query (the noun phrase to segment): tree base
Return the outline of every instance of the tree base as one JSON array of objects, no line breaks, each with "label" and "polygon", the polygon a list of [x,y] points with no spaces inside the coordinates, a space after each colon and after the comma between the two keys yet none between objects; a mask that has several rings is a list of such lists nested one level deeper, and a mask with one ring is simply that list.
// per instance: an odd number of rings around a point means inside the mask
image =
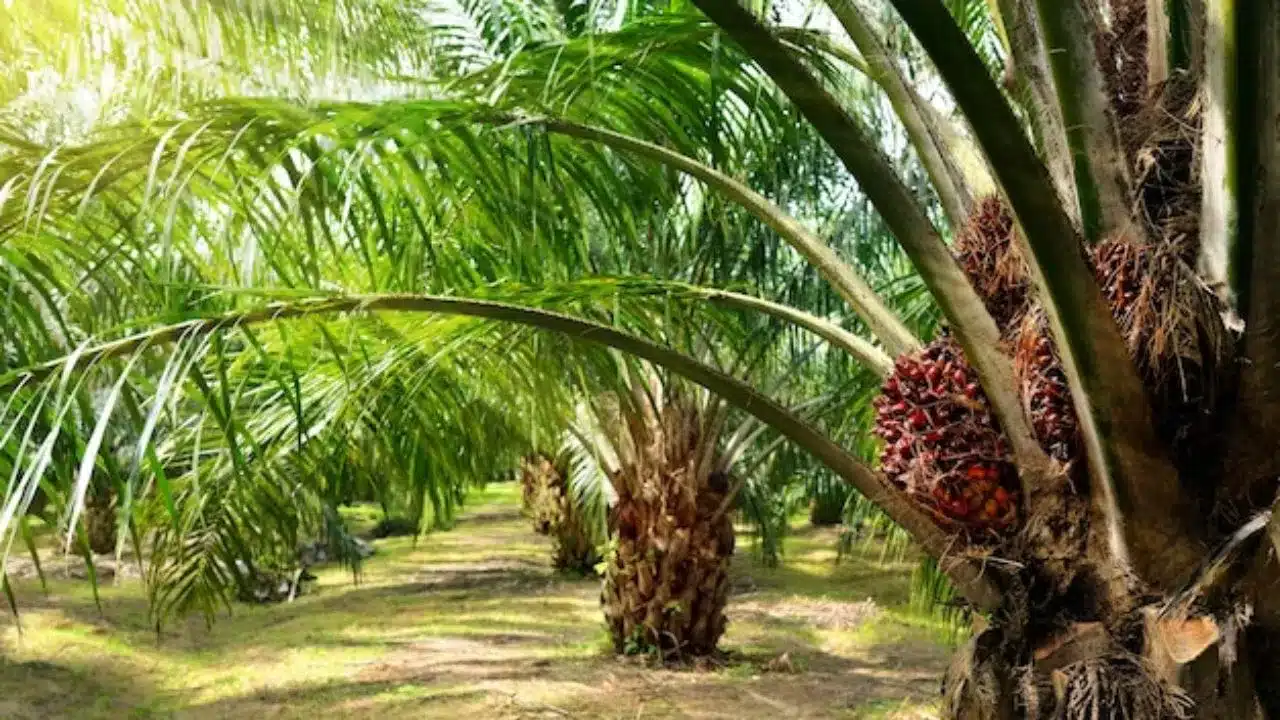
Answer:
[{"label": "tree base", "polygon": [[1233,639],[1226,642],[1212,617],[1164,618],[1158,605],[1139,610],[1119,631],[1109,630],[1097,622],[1076,623],[1031,649],[998,625],[983,631],[958,652],[944,680],[944,704],[947,717],[963,720],[1250,720],[1263,717],[1254,693],[1252,674],[1244,657],[1222,649],[1235,646]]}]

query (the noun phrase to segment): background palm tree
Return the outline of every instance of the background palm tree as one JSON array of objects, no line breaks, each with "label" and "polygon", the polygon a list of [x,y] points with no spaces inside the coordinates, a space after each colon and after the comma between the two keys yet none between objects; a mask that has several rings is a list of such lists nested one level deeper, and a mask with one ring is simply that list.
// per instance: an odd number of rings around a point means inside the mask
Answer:
[{"label": "background palm tree", "polygon": [[583,575],[594,574],[600,559],[598,546],[605,541],[602,525],[579,495],[575,494],[573,458],[566,449],[554,454],[534,453],[521,458],[520,472],[525,510],[530,514],[535,531],[550,537],[552,544],[552,566],[560,571]]},{"label": "background palm tree", "polygon": [[[279,499],[326,486],[285,473],[342,417],[393,387],[441,393],[444,422],[493,403],[474,379],[508,377],[512,359],[544,378],[580,377],[616,389],[618,358],[606,352],[549,353],[525,331],[456,319],[470,317],[559,331],[641,357],[706,387],[805,449],[913,536],[973,606],[992,618],[949,675],[947,703],[956,716],[1243,716],[1280,713],[1271,652],[1280,624],[1270,588],[1280,576],[1267,508],[1275,499],[1275,434],[1272,252],[1280,193],[1275,186],[1279,11],[1274,4],[895,0],[897,15],[839,0],[825,2],[820,32],[797,26],[796,7],[694,0],[706,19],[679,3],[460,4],[449,24],[412,11],[399,20],[430,38],[429,52],[396,54],[401,34],[322,33],[300,32],[313,18],[286,3],[269,21],[240,6],[160,35],[182,61],[206,58],[212,31],[287,57],[301,46],[385,76],[384,98],[322,102],[309,69],[281,62],[279,77],[306,80],[279,99],[234,61],[226,75],[252,98],[194,104],[219,93],[196,82],[145,106],[112,103],[115,122],[83,132],[22,123],[6,140],[3,224],[8,268],[6,449],[12,469],[0,529],[16,533],[42,482],[75,527],[116,409],[138,408],[120,497],[158,496],[175,522],[142,524],[122,502],[120,532],[155,528],[155,546],[182,548],[152,561],[160,607],[183,609],[228,583],[234,545],[295,526]],[[767,370],[803,368],[804,351],[775,351],[749,385],[705,352],[763,327],[824,338],[813,367],[852,362],[887,380],[877,419],[887,441],[883,474],[774,399]],[[851,251],[815,231],[839,198],[871,204],[897,246]],[[876,282],[907,257],[950,332],[924,349],[918,322]],[[496,398],[503,411],[555,406],[555,382]],[[349,17],[379,17],[373,3],[343,6]],[[69,42],[44,51],[52,63],[83,46]],[[142,335],[97,347],[94,341],[141,328]],[[27,96],[10,113],[48,112]],[[38,23],[18,14],[9,24],[32,34]],[[83,463],[53,451],[67,437]],[[394,74],[361,53],[396,58]],[[433,456],[427,434],[408,445]],[[162,434],[151,421],[173,405]],[[128,88],[152,76],[145,61]],[[753,293],[721,292],[744,280]],[[960,263],[945,240],[958,235]]]}]

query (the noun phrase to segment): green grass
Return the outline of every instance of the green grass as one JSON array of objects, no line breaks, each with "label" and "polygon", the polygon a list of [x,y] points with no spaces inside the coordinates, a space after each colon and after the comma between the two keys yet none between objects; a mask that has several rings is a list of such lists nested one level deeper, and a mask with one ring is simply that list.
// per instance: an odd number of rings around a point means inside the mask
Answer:
[{"label": "green grass", "polygon": [[[611,658],[599,617],[597,580],[560,578],[548,568],[549,547],[517,513],[518,490],[508,483],[476,492],[454,530],[422,537],[380,540],[357,585],[348,570],[321,569],[314,593],[274,607],[238,605],[209,629],[199,617],[175,623],[158,633],[148,624],[145,600],[136,582],[102,586],[102,611],[97,610],[86,582],[53,577],[47,598],[34,580],[16,583],[23,632],[20,638],[10,617],[0,625],[0,718],[181,718],[439,717],[770,717],[785,712],[803,717],[927,718],[947,652],[944,624],[908,611],[910,563],[881,561],[874,552],[835,564],[835,530],[801,527],[788,539],[784,566],[765,569],[744,549],[735,560],[735,594],[723,668],[698,672],[648,668]],[[378,514],[359,509],[357,527],[371,527]]]}]

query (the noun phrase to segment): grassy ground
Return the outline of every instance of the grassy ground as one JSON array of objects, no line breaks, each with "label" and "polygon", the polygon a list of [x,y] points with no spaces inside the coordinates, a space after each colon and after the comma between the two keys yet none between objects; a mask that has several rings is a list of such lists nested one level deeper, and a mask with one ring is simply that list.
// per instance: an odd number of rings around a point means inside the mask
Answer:
[{"label": "grassy ground", "polygon": [[649,668],[610,657],[599,617],[597,581],[557,578],[547,566],[548,546],[519,515],[514,485],[496,485],[476,495],[454,531],[430,535],[415,546],[407,539],[381,540],[358,585],[340,568],[322,570],[314,592],[290,604],[240,607],[208,629],[199,618],[169,626],[158,636],[147,623],[145,601],[135,583],[104,587],[100,614],[84,581],[55,579],[46,598],[35,581],[16,583],[24,634],[19,637],[9,616],[0,621],[0,718],[425,718],[648,718],[671,717],[734,718],[777,717],[929,718],[947,653],[945,627],[906,612],[910,566],[862,556],[836,564],[834,531],[801,526],[787,542],[785,566],[771,570],[754,561],[748,540],[735,560],[735,588],[730,627],[721,644],[730,654],[723,668],[681,671]]}]

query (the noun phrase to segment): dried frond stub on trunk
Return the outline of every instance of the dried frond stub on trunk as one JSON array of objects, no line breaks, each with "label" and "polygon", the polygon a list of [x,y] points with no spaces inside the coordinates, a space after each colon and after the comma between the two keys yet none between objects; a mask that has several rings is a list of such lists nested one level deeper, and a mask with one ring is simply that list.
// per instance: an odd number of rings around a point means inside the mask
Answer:
[{"label": "dried frond stub on trunk", "polygon": [[968,719],[973,718],[999,718],[1002,698],[1008,698],[1007,673],[997,648],[1003,639],[999,630],[992,628],[979,633],[955,653],[943,679],[943,702],[947,717]]},{"label": "dried frond stub on trunk", "polygon": [[1193,716],[1194,703],[1184,691],[1160,679],[1139,656],[1128,654],[1118,654],[1112,657],[1091,659],[1074,664],[1055,672],[1053,680],[1055,694],[1060,694],[1056,716],[1070,720],[1094,720],[1098,718],[1149,718],[1153,720],[1187,720]]},{"label": "dried frond stub on trunk", "polygon": [[997,323],[1003,328],[1007,328],[1025,311],[1030,300],[1030,287],[1028,270],[1016,243],[1016,227],[1011,213],[1000,198],[992,196],[984,199],[978,204],[959,233],[954,248],[954,252],[961,267]]},{"label": "dried frond stub on trunk", "polygon": [[725,611],[730,587],[729,568],[734,546],[734,532],[727,504],[732,481],[724,472],[709,471],[703,459],[716,438],[703,432],[704,425],[694,405],[677,400],[666,404],[658,413],[633,418],[645,439],[611,479],[618,496],[609,520],[617,544],[611,556],[606,559],[602,604],[616,652],[630,654],[653,653],[665,661],[679,661],[712,654],[727,625]]},{"label": "dried frond stub on trunk", "polygon": [[885,442],[880,462],[885,475],[931,512],[941,525],[966,531],[975,539],[998,537],[1018,524],[1017,476],[1008,444],[996,422],[974,370],[969,366],[957,342],[945,335],[919,352],[900,357],[876,401],[876,432]]},{"label": "dried frond stub on trunk", "polygon": [[1051,638],[1043,638],[1027,655],[1015,649],[1029,639],[1009,626],[996,624],[981,633],[957,654],[944,679],[944,701],[953,718],[995,718],[1016,717],[1031,720],[1100,720],[1118,718],[1161,720],[1188,720],[1194,716],[1195,704],[1187,692],[1148,658],[1128,650],[1126,642],[1098,621],[1073,624]]}]

